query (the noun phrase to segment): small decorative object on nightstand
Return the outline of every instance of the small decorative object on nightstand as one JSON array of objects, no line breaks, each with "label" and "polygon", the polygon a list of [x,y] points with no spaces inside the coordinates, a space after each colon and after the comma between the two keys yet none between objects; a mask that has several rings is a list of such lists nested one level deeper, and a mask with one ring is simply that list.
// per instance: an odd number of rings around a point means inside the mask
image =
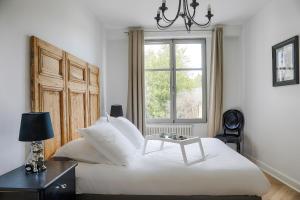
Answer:
[{"label": "small decorative object on nightstand", "polygon": [[34,112],[30,113],[26,113],[22,114],[21,127],[20,125],[19,141],[31,142],[31,149],[30,158],[26,161],[25,168],[26,172],[34,172],[32,173],[40,172],[46,170],[46,167],[44,163],[44,152],[42,140],[53,138],[54,136],[52,125],[49,112]]},{"label": "small decorative object on nightstand", "polygon": [[77,166],[77,162],[69,160],[63,160],[59,161],[52,160],[44,162],[47,164],[47,170],[39,173],[34,173],[28,174],[24,173],[24,168],[22,166],[5,174],[0,177],[0,199],[3,200],[72,200],[76,199],[75,186],[75,167]]}]

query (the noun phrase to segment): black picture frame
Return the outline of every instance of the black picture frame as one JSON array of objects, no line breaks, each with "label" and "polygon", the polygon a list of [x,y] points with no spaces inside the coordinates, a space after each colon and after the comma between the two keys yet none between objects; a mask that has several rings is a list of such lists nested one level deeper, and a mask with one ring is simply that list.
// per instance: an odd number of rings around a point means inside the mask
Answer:
[{"label": "black picture frame", "polygon": [[272,49],[272,60],[273,80],[273,87],[282,86],[288,85],[299,84],[299,36],[296,36],[273,46]]}]

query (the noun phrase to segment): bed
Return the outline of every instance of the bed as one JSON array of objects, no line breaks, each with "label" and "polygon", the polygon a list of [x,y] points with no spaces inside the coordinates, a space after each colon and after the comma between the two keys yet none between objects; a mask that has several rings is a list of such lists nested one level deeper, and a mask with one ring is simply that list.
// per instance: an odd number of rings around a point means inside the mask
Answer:
[{"label": "bed", "polygon": [[[203,138],[202,142],[205,150],[206,160],[187,166],[182,162],[179,146],[167,143],[163,151],[158,151],[160,143],[154,141],[149,144],[150,153],[143,156],[137,155],[129,166],[125,167],[121,166],[113,166],[105,164],[97,164],[79,163],[76,172],[77,192],[80,199],[93,198],[99,197],[99,194],[112,196],[121,195],[153,196],[158,195],[168,198],[181,196],[186,198],[192,196],[199,199],[204,198],[225,199],[225,197],[231,199],[258,199],[269,189],[269,183],[263,174],[257,166],[233,150],[217,139],[211,138]],[[200,154],[197,144],[187,145],[187,152],[190,160],[199,160]]]},{"label": "bed", "polygon": [[[92,164],[80,162],[76,170],[76,178],[77,196],[79,200],[108,199],[129,200],[144,199],[142,200],[171,199],[182,200],[187,199],[204,200],[238,200],[242,199],[249,200],[259,200],[269,187],[269,183],[257,166],[216,139],[202,139],[207,160],[187,166],[182,162],[179,146],[172,144],[166,144],[163,151],[156,151],[160,145],[155,142],[150,143],[148,149],[152,152],[142,157],[141,152],[135,156],[127,167],[104,164]],[[99,98],[100,99],[99,69],[76,57],[36,37],[31,38],[31,92],[32,112],[50,112],[55,134],[54,139],[47,141],[45,145],[45,158],[50,159],[61,146],[80,137],[76,129],[89,126],[97,120],[100,114]],[[187,155],[190,160],[197,159],[199,148],[191,144],[187,149]]]}]

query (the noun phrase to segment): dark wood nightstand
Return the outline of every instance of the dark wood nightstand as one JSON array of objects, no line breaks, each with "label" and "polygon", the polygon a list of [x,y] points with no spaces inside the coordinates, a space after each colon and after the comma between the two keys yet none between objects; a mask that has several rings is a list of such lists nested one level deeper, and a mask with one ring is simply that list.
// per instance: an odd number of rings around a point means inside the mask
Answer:
[{"label": "dark wood nightstand", "polygon": [[77,162],[73,161],[46,161],[47,170],[43,172],[36,174],[26,174],[25,172],[24,165],[1,176],[0,177],[0,199],[3,200],[64,200],[76,200],[75,187],[75,167],[77,166]]}]

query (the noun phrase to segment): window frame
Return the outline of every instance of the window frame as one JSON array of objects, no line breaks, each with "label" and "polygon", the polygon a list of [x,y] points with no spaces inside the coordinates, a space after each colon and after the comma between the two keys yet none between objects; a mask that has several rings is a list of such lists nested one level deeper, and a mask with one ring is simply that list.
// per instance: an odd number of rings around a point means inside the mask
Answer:
[{"label": "window frame", "polygon": [[[150,124],[157,123],[207,123],[207,63],[206,50],[207,52],[206,39],[204,38],[199,38],[195,39],[164,39],[146,40],[144,45],[159,44],[168,44],[170,48],[170,58],[169,68],[151,69],[147,69],[145,65],[144,72],[149,71],[166,71],[170,72],[170,101],[171,99],[170,106],[170,119],[146,119],[146,123]],[[202,71],[202,118],[200,119],[196,118],[192,119],[177,119],[176,98],[176,71]],[[176,68],[176,47],[175,49],[176,44],[202,44],[203,49],[202,53],[203,65],[201,68]],[[144,98],[146,95],[144,89]],[[167,67],[166,65],[161,67]],[[146,110],[146,106],[144,105],[144,106]]]}]

